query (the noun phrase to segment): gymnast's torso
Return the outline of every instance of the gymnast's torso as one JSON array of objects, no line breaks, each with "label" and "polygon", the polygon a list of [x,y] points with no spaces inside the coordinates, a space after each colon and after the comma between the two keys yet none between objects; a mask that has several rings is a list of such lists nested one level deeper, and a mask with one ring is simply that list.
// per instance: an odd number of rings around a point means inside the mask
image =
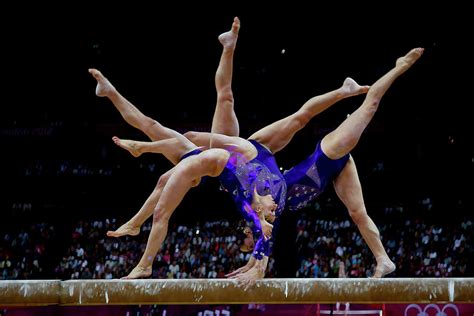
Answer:
[{"label": "gymnast's torso", "polygon": [[350,155],[348,154],[336,160],[329,159],[322,150],[320,142],[318,142],[315,151],[307,158],[289,170],[284,172],[284,176],[288,190],[286,201],[286,208],[289,210],[297,210],[306,207],[309,203],[315,199],[324,191],[328,184],[332,182],[339,174],[347,163]]},{"label": "gymnast's torso", "polygon": [[242,155],[235,152],[231,153],[231,157],[219,179],[223,188],[232,195],[237,205],[241,205],[244,200],[251,205],[252,200],[254,187],[255,187],[259,195],[266,195],[270,194],[278,206],[276,213],[280,212],[284,209],[286,196],[286,185],[285,180],[276,163],[274,156],[270,151],[254,140],[248,140],[256,147],[258,155],[250,161],[246,161]]}]

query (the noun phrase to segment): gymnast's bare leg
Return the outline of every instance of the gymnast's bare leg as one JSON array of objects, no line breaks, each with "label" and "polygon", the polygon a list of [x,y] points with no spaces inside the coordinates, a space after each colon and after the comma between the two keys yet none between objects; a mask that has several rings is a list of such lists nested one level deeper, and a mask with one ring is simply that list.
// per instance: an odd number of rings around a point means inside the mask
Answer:
[{"label": "gymnast's bare leg", "polygon": [[[133,156],[137,157],[144,153],[158,153],[162,154],[167,150],[177,150],[181,142],[175,139],[170,139],[159,141],[148,142],[124,139],[121,139],[117,137],[113,137],[113,141],[120,147],[128,151]],[[253,159],[258,154],[255,148],[249,141],[239,137],[229,136],[219,134],[215,134],[215,141],[218,148],[225,149],[239,153],[249,160]],[[200,148],[199,146],[194,148]]]},{"label": "gymnast's bare leg", "polygon": [[[114,231],[108,231],[107,235],[111,237],[119,237],[125,235],[138,235],[141,226],[153,213],[153,211],[159,199],[163,189],[169,178],[175,170],[176,166],[160,177],[156,186],[137,214],[124,224]],[[175,138],[152,142],[147,142],[123,139],[113,136],[113,140],[116,145],[128,151],[132,156],[137,157],[144,153],[157,153],[164,154],[169,151],[179,151],[183,154],[190,151],[190,146],[194,146],[193,149],[197,148],[188,139],[184,144],[179,140]],[[254,158],[257,154],[254,146],[246,140],[239,137],[233,137],[217,134],[214,138],[214,142],[218,147],[241,153],[245,157],[250,160]]]},{"label": "gymnast's bare leg", "polygon": [[366,208],[363,197],[362,190],[357,171],[354,161],[351,157],[339,175],[334,182],[334,186],[337,194],[348,210],[351,217],[356,224],[360,232],[376,259],[377,266],[373,277],[382,277],[392,272],[396,269],[395,265],[391,260],[385,250],[380,238],[380,234],[375,224],[368,214]]},{"label": "gymnast's bare leg", "polygon": [[[376,111],[381,98],[394,81],[397,78],[412,66],[423,53],[423,48],[412,49],[407,55],[398,59],[394,68],[381,78],[370,88],[363,104],[354,114],[349,117],[334,131],[322,139],[322,149],[327,156],[332,159],[337,159],[349,153],[356,145],[362,133],[372,118]],[[335,179],[334,183],[336,191],[341,200],[347,207],[352,218],[356,224],[364,239],[374,255],[377,262],[377,266],[373,276],[379,278],[395,270],[395,266],[388,256],[380,240],[380,233],[372,220],[368,215],[364,204],[361,187],[354,161],[351,157],[339,176]],[[258,279],[258,271],[252,266],[247,272],[231,276],[235,277],[247,287],[252,284],[254,280]],[[265,271],[266,267],[262,266],[259,268]]]},{"label": "gymnast's bare leg", "polygon": [[[163,188],[169,178],[176,168],[174,167],[162,175],[161,175],[154,189],[141,208],[131,219],[114,231],[108,231],[106,236],[113,237],[118,237],[126,235],[130,235],[134,236],[139,234],[141,225],[153,214],[153,210],[160,197]],[[160,153],[164,155],[172,151],[180,152],[183,155],[196,147],[188,141],[183,143],[176,138],[172,138],[154,142],[153,149],[155,153]],[[150,142],[140,142],[125,140],[123,140],[115,136],[114,135],[113,140],[116,145],[126,150],[136,158],[146,151]]]},{"label": "gymnast's bare leg", "polygon": [[153,211],[159,199],[164,186],[168,180],[170,176],[174,171],[175,167],[174,167],[162,175],[161,175],[154,189],[138,212],[128,221],[122,225],[116,230],[107,232],[107,236],[112,237],[119,237],[127,235],[134,236],[139,235],[141,226],[153,213]]},{"label": "gymnast's bare leg", "polygon": [[[164,126],[155,120],[145,115],[135,106],[120,94],[117,90],[111,83],[99,70],[91,68],[88,72],[97,80],[96,92],[96,96],[108,98],[113,104],[127,123],[145,133],[152,141],[162,141],[161,152],[166,158],[174,164],[178,163],[184,154],[196,148],[196,146],[189,141],[181,134],[171,129]],[[171,168],[168,172],[161,176],[155,188],[150,196],[145,203],[134,217],[114,231],[108,231],[107,235],[113,237],[117,237],[125,235],[138,235],[141,225],[152,215],[154,204],[158,199],[164,184],[175,168]],[[134,157],[140,155],[129,150]],[[120,146],[120,142],[115,143]]]},{"label": "gymnast's bare leg", "polygon": [[[97,79],[96,95],[109,98],[127,122],[147,134],[151,140],[156,142],[148,148],[146,143],[142,143],[140,147],[145,152],[161,153],[176,165],[183,153],[192,150],[189,146],[182,150],[175,150],[175,146],[182,146],[184,136],[171,129],[165,127],[154,120],[142,114],[137,108],[121,95],[111,83],[95,68],[88,71]],[[214,132],[237,137],[239,130],[238,122],[233,109],[233,97],[231,86],[234,52],[240,27],[240,20],[235,17],[230,31],[221,34],[218,38],[223,47],[221,58],[216,72],[215,81],[218,98],[214,118],[217,123],[213,127]],[[152,193],[137,214],[115,231],[106,232],[108,236],[117,237],[125,235],[135,235],[139,233],[140,227],[152,213],[154,206],[158,200],[164,185],[175,168],[161,176]],[[114,142],[119,146],[129,151],[135,158],[142,154],[133,147],[137,142],[119,139],[115,136]],[[223,148],[225,142],[237,143],[240,141],[230,140],[221,141],[216,140],[214,145],[221,143]],[[210,146],[210,138],[205,145]]]},{"label": "gymnast's bare leg", "polygon": [[[145,115],[135,106],[120,94],[118,91],[110,82],[99,70],[91,68],[88,72],[97,80],[96,95],[100,97],[105,97],[109,99],[120,113],[121,115],[128,124],[144,132],[152,141],[156,141],[171,138],[185,138],[183,135],[173,130],[162,125],[155,120]],[[178,163],[181,157],[179,152],[169,152],[164,154],[166,158],[174,164]]]},{"label": "gymnast's bare leg", "polygon": [[174,211],[190,189],[198,184],[203,176],[207,176],[216,177],[222,172],[230,156],[228,151],[221,149],[210,149],[198,155],[188,157],[175,166],[175,170],[170,176],[163,188],[159,199],[153,212],[153,222],[145,251],[137,265],[125,279],[132,279],[148,277],[151,275],[153,262],[167,234],[169,220]]},{"label": "gymnast's bare leg", "polygon": [[249,138],[257,141],[269,149],[273,153],[280,151],[288,144],[296,133],[307,125],[310,120],[340,100],[353,96],[359,95],[367,92],[370,86],[361,86],[351,78],[347,77],[344,81],[341,87],[322,95],[316,96],[306,101],[298,111],[291,115],[273,123],[263,128],[252,135]]},{"label": "gymnast's bare leg", "polygon": [[[369,86],[361,86],[351,78],[346,78],[340,88],[312,98],[307,101],[303,105],[298,111],[291,115],[269,125],[263,128],[252,135],[249,138],[257,141],[269,149],[273,153],[280,151],[287,145],[298,131],[305,127],[308,122],[314,117],[342,99],[362,94],[368,92]],[[208,133],[196,132],[189,132],[184,135],[198,146],[202,146],[208,144],[212,135]],[[217,122],[216,115],[212,123]],[[215,144],[213,147],[217,147]]]},{"label": "gymnast's bare leg", "polygon": [[[285,147],[290,141],[296,132],[303,128],[312,118],[338,101],[348,97],[365,93],[370,88],[367,86],[360,86],[352,78],[346,78],[341,87],[326,94],[314,97],[307,101],[297,112],[262,129],[251,136],[250,139],[254,139],[268,148],[274,153]],[[216,74],[216,88],[218,96],[217,103],[212,123],[211,133],[216,133],[231,136],[239,136],[239,124],[234,109],[234,99],[231,85],[232,79],[233,57],[240,27],[240,20],[236,17],[234,20],[231,30],[219,36],[219,40],[223,46],[223,50],[218,68]],[[190,132],[184,135],[200,146],[209,146],[211,135]],[[213,143],[210,147],[217,147]]]},{"label": "gymnast's bare leg", "polygon": [[[330,159],[338,159],[349,153],[357,144],[363,132],[370,122],[377,111],[380,102],[384,94],[397,78],[410,68],[421,56],[423,52],[423,48],[415,48],[396,61],[395,67],[374,83],[368,91],[365,99],[361,106],[351,115],[335,130],[323,138],[321,145],[322,150]],[[368,215],[364,204],[361,187],[353,159],[351,158],[341,173],[334,182],[335,189],[338,195],[347,208],[350,215],[358,227],[361,234],[377,261],[377,265],[374,276],[378,278],[395,271],[395,265],[388,256],[382,244],[379,231],[373,221]]]},{"label": "gymnast's bare leg", "polygon": [[236,47],[240,25],[240,20],[236,17],[235,17],[230,31],[221,34],[218,38],[223,48],[219,64],[215,76],[215,83],[217,94],[217,102],[213,118],[211,132],[231,136],[239,136],[239,126],[237,118],[234,111],[234,100],[232,88],[233,62],[234,52]]},{"label": "gymnast's bare leg", "polygon": [[212,121],[211,133],[205,133],[189,131],[183,135],[198,146],[203,146],[215,148],[223,148],[218,145],[219,141],[215,142],[215,135],[219,134],[229,136],[239,136],[239,124],[234,109],[234,98],[232,89],[233,59],[241,23],[239,19],[235,17],[230,31],[220,34],[218,39],[223,48],[219,64],[215,76],[215,83],[217,94],[217,101]]}]

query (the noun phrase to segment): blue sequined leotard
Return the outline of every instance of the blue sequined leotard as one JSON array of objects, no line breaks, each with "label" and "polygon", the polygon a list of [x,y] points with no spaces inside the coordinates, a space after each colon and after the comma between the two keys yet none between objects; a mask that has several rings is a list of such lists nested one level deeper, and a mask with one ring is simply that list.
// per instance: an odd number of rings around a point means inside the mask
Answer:
[{"label": "blue sequined leotard", "polygon": [[254,140],[249,140],[256,148],[258,153],[256,157],[250,161],[245,161],[241,154],[233,152],[224,170],[219,177],[222,187],[231,194],[239,210],[247,220],[254,222],[253,232],[256,243],[253,255],[260,259],[270,251],[268,241],[264,240],[259,220],[257,214],[251,208],[254,187],[259,195],[271,195],[278,206],[276,212],[280,213],[283,209],[285,205],[286,193],[286,184],[284,178],[277,165],[274,156],[270,151]]},{"label": "blue sequined leotard", "polygon": [[288,190],[286,202],[286,208],[289,210],[297,210],[306,206],[324,191],[328,184],[336,178],[345,166],[348,160],[350,155],[348,154],[336,160],[329,159],[321,148],[320,142],[318,142],[315,151],[307,158],[289,170],[284,173],[284,177],[287,184]]},{"label": "blue sequined leotard", "polygon": [[[245,219],[254,223],[253,231],[256,242],[253,254],[258,260],[271,253],[271,246],[270,241],[263,238],[260,222],[256,213],[251,208],[253,193],[255,186],[259,195],[271,195],[278,207],[275,211],[278,219],[284,209],[297,210],[306,206],[324,191],[327,185],[337,177],[346,164],[349,158],[349,153],[336,161],[327,157],[321,149],[319,141],[314,152],[307,158],[283,174],[280,172],[273,154],[267,149],[255,140],[248,140],[256,147],[258,154],[252,161],[246,161],[241,154],[233,152],[224,170],[219,177],[222,187],[231,194],[239,210],[243,215]],[[201,152],[197,149],[189,153],[196,154]]]},{"label": "blue sequined leotard", "polygon": [[[293,211],[303,208],[316,198],[326,189],[327,185],[333,181],[340,173],[346,164],[350,155],[348,154],[339,159],[333,160],[326,156],[321,147],[320,142],[318,142],[315,151],[307,158],[283,174],[286,183],[287,191],[285,202],[278,208],[276,212],[277,218],[273,228],[272,238],[276,233],[279,226],[279,219],[283,210],[288,210]],[[260,246],[258,255],[254,251],[254,256],[258,259],[263,256],[269,256],[272,249],[270,240],[264,240]],[[267,150],[267,155],[274,156]]]},{"label": "blue sequined leotard", "polygon": [[191,151],[186,153],[181,157],[180,161],[190,156],[197,155],[201,153],[202,151],[201,149],[197,148],[196,148]]}]

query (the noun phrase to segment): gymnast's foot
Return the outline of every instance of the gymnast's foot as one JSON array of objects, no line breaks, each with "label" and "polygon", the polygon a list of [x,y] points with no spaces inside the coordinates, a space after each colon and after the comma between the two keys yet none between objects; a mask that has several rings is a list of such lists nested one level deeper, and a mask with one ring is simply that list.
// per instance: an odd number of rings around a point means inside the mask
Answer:
[{"label": "gymnast's foot", "polygon": [[141,155],[141,151],[139,149],[136,141],[131,140],[121,139],[116,136],[115,135],[112,139],[115,144],[120,147],[127,150],[128,151],[135,157],[139,157]]},{"label": "gymnast's foot", "polygon": [[387,257],[381,257],[377,259],[377,264],[373,278],[381,278],[388,274],[389,274],[395,271],[396,267],[394,263]]},{"label": "gymnast's foot", "polygon": [[146,278],[150,277],[152,273],[152,269],[151,266],[149,267],[144,268],[139,266],[136,266],[131,272],[128,276],[123,277],[120,279],[135,279]]},{"label": "gymnast's foot", "polygon": [[114,231],[107,231],[107,236],[112,237],[119,237],[127,235],[134,236],[138,235],[140,231],[140,227],[134,226],[127,222]]},{"label": "gymnast's foot", "polygon": [[234,50],[236,45],[237,40],[240,27],[240,21],[238,17],[235,17],[232,26],[231,30],[220,35],[219,35],[218,39],[225,49],[229,49]]},{"label": "gymnast's foot", "polygon": [[343,97],[347,97],[354,96],[366,93],[369,89],[371,87],[367,85],[363,86],[360,86],[356,81],[349,77],[347,77],[344,81],[342,87],[340,88],[340,92]]},{"label": "gymnast's foot", "polygon": [[92,68],[88,70],[91,75],[97,80],[96,93],[97,96],[102,97],[107,97],[116,92],[116,91],[115,87],[111,84],[107,78],[103,76],[103,74],[99,71],[96,69]]},{"label": "gymnast's foot", "polygon": [[396,68],[400,69],[403,73],[407,70],[420,58],[424,51],[424,48],[414,48],[404,56],[397,59],[396,64]]}]

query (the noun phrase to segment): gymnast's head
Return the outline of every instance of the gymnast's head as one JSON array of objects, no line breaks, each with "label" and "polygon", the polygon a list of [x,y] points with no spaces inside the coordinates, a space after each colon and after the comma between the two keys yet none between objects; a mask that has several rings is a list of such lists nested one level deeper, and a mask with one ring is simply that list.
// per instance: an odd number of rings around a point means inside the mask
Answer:
[{"label": "gymnast's head", "polygon": [[278,207],[273,198],[271,194],[260,195],[255,188],[253,193],[253,197],[251,206],[253,210],[256,210],[256,212],[263,215],[266,221],[273,223],[276,217],[275,212]]}]

